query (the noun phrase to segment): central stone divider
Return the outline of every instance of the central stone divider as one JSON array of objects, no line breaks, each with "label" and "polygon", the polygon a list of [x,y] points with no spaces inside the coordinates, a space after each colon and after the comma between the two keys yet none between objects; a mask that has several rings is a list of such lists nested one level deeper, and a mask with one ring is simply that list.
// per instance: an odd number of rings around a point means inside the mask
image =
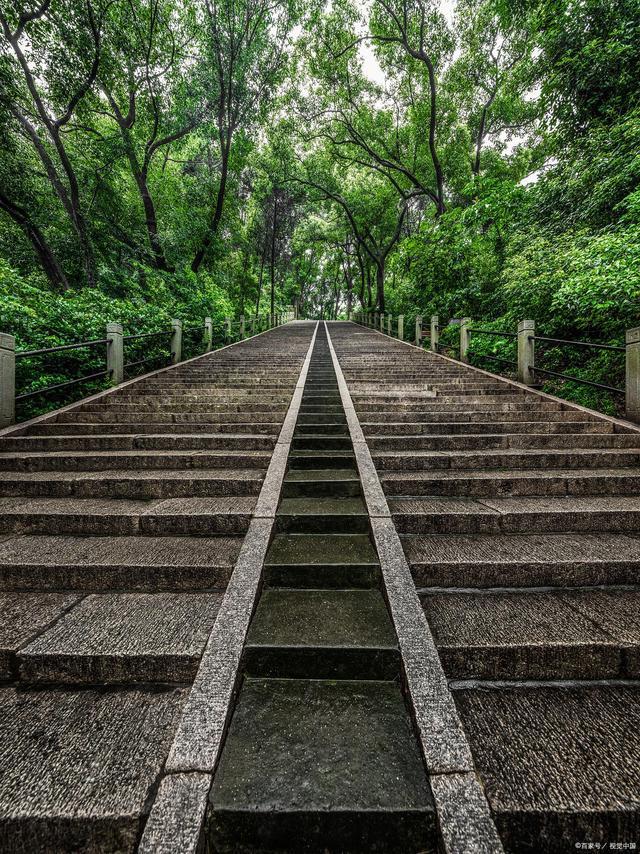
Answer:
[{"label": "central stone divider", "polygon": [[217,622],[167,764],[167,772],[142,838],[141,851],[195,851],[199,844],[215,852],[340,851],[436,852],[438,840],[434,803],[416,734],[402,689],[400,651],[381,584],[380,562],[374,547],[351,437],[324,325],[317,332],[298,384],[299,410],[293,400],[251,524],[262,524],[260,546],[249,554],[250,570],[237,565]]},{"label": "central stone divider", "polygon": [[474,765],[470,748],[443,670],[435,643],[416,592],[414,583],[375,467],[325,322],[328,345],[357,466],[373,540],[380,560],[381,583],[399,645],[403,686],[410,706],[436,807],[440,848],[448,854],[501,854],[504,850],[481,782]]}]

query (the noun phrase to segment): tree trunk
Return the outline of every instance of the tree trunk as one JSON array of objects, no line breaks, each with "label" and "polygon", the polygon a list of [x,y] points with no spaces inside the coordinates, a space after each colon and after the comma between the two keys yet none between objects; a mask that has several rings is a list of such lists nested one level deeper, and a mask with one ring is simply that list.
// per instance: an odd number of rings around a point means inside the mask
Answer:
[{"label": "tree trunk", "polygon": [[385,312],[385,297],[384,290],[385,268],[385,260],[382,259],[376,262],[376,300],[378,308],[381,313]]},{"label": "tree trunk", "polygon": [[29,239],[43,269],[52,285],[56,288],[65,291],[69,286],[65,275],[53,251],[47,242],[43,234],[24,209],[10,200],[0,191],[0,210],[4,210],[21,228]]},{"label": "tree trunk", "polygon": [[195,273],[197,273],[212,242],[218,231],[222,216],[228,178],[228,174],[230,147],[231,139],[229,135],[228,143],[222,148],[222,160],[220,182],[218,189],[214,214],[209,228],[202,242],[201,248],[197,251],[191,266],[191,270]]},{"label": "tree trunk", "polygon": [[277,194],[274,189],[274,199],[273,216],[271,242],[270,282],[271,286],[270,301],[270,308],[272,319],[275,312],[275,255],[276,237],[277,215]]}]

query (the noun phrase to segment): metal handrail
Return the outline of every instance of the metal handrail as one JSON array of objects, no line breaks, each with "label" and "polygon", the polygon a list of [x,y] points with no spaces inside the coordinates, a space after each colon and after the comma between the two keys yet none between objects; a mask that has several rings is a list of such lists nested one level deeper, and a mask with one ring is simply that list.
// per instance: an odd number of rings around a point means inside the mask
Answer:
[{"label": "metal handrail", "polygon": [[40,389],[18,395],[15,398],[16,402],[44,394],[53,390],[78,384],[84,382],[103,377],[112,374],[112,370],[106,370],[89,375],[60,383]]},{"label": "metal handrail", "polygon": [[528,366],[528,369],[534,372],[557,377],[569,381],[575,382],[614,393],[625,394],[625,390],[599,383],[575,377],[546,369],[542,369],[534,366]]},{"label": "metal handrail", "polygon": [[573,346],[579,346],[599,349],[610,350],[618,352],[626,352],[626,347],[618,345],[611,345],[562,339],[558,339],[542,336],[534,335],[528,337],[529,340],[542,341]]},{"label": "metal handrail", "polygon": [[502,331],[486,330],[478,329],[471,327],[469,330],[470,333],[476,334],[491,335],[495,336],[513,338],[517,338],[519,334],[510,332]]},{"label": "metal handrail", "polygon": [[16,351],[15,356],[16,359],[20,358],[36,356],[50,353],[75,349],[79,349],[87,347],[91,347],[109,343],[109,339],[97,339],[89,341],[55,346],[53,347],[27,351]]},{"label": "metal handrail", "polygon": [[[125,371],[126,369],[150,362],[155,361],[161,358],[168,358],[168,354],[159,353],[153,356],[146,357],[146,358],[122,365]],[[172,356],[175,354],[171,354]]]},{"label": "metal handrail", "polygon": [[143,333],[134,334],[123,336],[123,341],[128,341],[136,339],[141,339],[154,337],[167,336],[173,334],[171,329],[161,331],[157,332]]},{"label": "metal handrail", "polygon": [[514,360],[510,360],[488,354],[472,352],[472,355],[482,358],[516,367],[517,369],[517,361]]}]

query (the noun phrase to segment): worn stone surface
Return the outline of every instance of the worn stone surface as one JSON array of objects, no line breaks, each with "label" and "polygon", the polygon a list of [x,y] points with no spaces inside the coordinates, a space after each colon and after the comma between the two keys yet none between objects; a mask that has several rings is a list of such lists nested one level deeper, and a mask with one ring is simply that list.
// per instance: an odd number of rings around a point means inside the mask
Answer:
[{"label": "worn stone surface", "polygon": [[190,682],[193,678],[220,606],[223,594],[92,594],[19,653],[20,678],[30,682],[89,683],[148,682]]},{"label": "worn stone surface", "polygon": [[201,851],[204,840],[203,831],[208,795],[211,784],[211,776],[193,772],[192,774],[170,774],[163,779],[155,799],[151,813],[145,825],[144,833],[137,849],[138,854],[189,854]]},{"label": "worn stone surface", "polygon": [[[561,593],[539,592],[495,592],[488,593],[452,593],[422,596],[423,606],[446,672],[450,678],[516,679],[565,679],[620,678],[626,676],[622,640],[601,626],[601,621],[585,615],[579,608],[572,607],[574,597]],[[579,597],[587,608],[592,594],[586,593]],[[594,616],[599,602],[597,597],[591,605]]]},{"label": "worn stone surface", "polygon": [[501,854],[503,847],[495,826],[487,807],[487,803],[482,786],[475,773],[465,773],[432,775],[430,780],[439,820],[442,836],[442,847],[447,854]]},{"label": "worn stone surface", "polygon": [[[209,832],[217,851],[234,850],[255,832],[258,821],[263,844],[287,848],[293,838],[301,848],[307,845],[351,849],[356,841],[367,851],[373,845],[395,851],[432,850],[435,844],[433,803],[407,711],[394,682],[329,682],[321,680],[272,680],[246,679],[237,705],[226,746],[211,792],[212,813]],[[363,813],[367,821],[358,820]]]},{"label": "worn stone surface", "polygon": [[291,678],[396,678],[400,672],[400,660],[397,643],[385,603],[379,590],[298,590],[268,589],[263,592],[248,634],[245,651],[246,671],[255,676],[279,676]]},{"label": "worn stone surface", "polygon": [[15,656],[18,649],[23,646],[54,622],[78,601],[79,596],[67,593],[62,594],[0,593],[0,680],[6,680],[15,676],[16,666]]},{"label": "worn stone surface", "polygon": [[13,537],[0,544],[0,588],[22,590],[68,589],[89,591],[130,590],[169,590],[174,591],[225,587],[242,544],[242,537],[70,537],[41,535]]},{"label": "worn stone surface", "polygon": [[20,854],[81,851],[94,852],[116,851],[133,852],[148,807],[148,798],[169,748],[185,691],[111,691],[19,690],[7,687],[0,691],[0,850]]},{"label": "worn stone surface", "polygon": [[552,688],[539,687],[507,690],[467,691],[456,692],[456,698],[472,745],[476,766],[485,784],[487,794],[507,849],[516,852],[544,851],[553,854],[569,850],[578,842],[637,841],[640,831],[637,803],[640,785],[640,695],[637,688]]},{"label": "worn stone surface", "polygon": [[640,537],[621,534],[537,534],[522,535],[423,535],[403,538],[403,545],[416,582],[420,586],[466,587],[529,586],[561,586],[635,583],[640,569]]}]

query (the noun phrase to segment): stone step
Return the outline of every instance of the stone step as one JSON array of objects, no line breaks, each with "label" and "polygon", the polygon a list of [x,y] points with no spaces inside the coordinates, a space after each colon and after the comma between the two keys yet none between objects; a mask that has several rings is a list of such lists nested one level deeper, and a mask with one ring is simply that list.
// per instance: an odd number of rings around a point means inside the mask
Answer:
[{"label": "stone step", "polygon": [[296,430],[292,442],[292,450],[316,450],[327,451],[332,450],[347,451],[352,448],[352,441],[348,434],[342,436],[338,435],[314,434]]},{"label": "stone step", "polygon": [[367,533],[369,529],[369,517],[361,498],[305,498],[283,498],[278,508],[275,525],[276,532],[281,533]]},{"label": "stone step", "polygon": [[[119,422],[109,422],[108,427],[109,434],[125,434],[129,435],[146,434],[182,434],[233,434],[266,435],[271,436],[274,442],[279,431],[280,422],[250,423],[169,423],[146,423],[128,422],[124,419]],[[82,436],[103,435],[107,429],[104,423],[96,423],[74,422],[33,425],[24,435],[43,436]]]},{"label": "stone step", "polygon": [[580,497],[557,497],[488,498],[481,501],[463,498],[425,498],[391,499],[390,506],[396,527],[400,533],[483,533],[594,532],[640,533],[640,498],[632,496]]},{"label": "stone step", "polygon": [[328,451],[314,450],[310,451],[300,450],[292,450],[288,459],[288,463],[290,470],[297,469],[311,469],[334,468],[340,469],[349,468],[355,468],[355,456],[353,451]]},{"label": "stone step", "polygon": [[124,498],[144,500],[155,498],[201,497],[228,495],[246,496],[259,494],[264,475],[261,471],[255,469],[241,470],[214,469],[133,471],[124,469],[105,472],[76,472],[54,471],[26,473],[16,472],[5,472],[0,482],[0,496],[34,496],[96,498]]},{"label": "stone step", "polygon": [[[501,422],[494,421],[440,422],[423,421],[410,423],[389,421],[365,422],[361,425],[366,436],[373,438],[383,437],[428,436],[445,436],[468,435],[472,437],[485,434],[495,436],[503,434],[530,434],[534,435],[547,434],[613,434],[613,426],[607,422],[587,421],[568,421],[560,420],[544,422],[533,420],[512,421]],[[640,435],[636,438],[640,442]]]},{"label": "stone step", "polygon": [[436,825],[434,805],[411,724],[398,684],[390,681],[370,681],[245,678],[210,794],[208,845],[215,851],[291,850],[291,840],[299,851],[433,851],[436,846]]},{"label": "stone step", "polygon": [[[158,424],[167,425],[171,424],[208,425],[230,425],[227,432],[237,432],[252,423],[275,425],[275,433],[286,414],[286,409],[276,410],[270,413],[255,412],[249,407],[239,412],[222,411],[218,412],[177,413],[173,412],[145,412],[119,413],[106,408],[100,412],[92,412],[75,409],[59,413],[54,420],[56,425],[81,423],[86,424],[109,424],[113,423]],[[38,432],[38,428],[45,424],[35,424],[26,433]]]},{"label": "stone step", "polygon": [[640,450],[640,444],[636,435],[572,433],[560,434],[535,433],[523,434],[507,434],[465,435],[438,435],[432,436],[422,435],[374,436],[368,437],[367,442],[372,452],[397,450],[401,451],[422,450],[462,451],[492,449],[567,449],[571,451],[582,449],[633,449]]},{"label": "stone step", "polygon": [[432,473],[425,471],[382,472],[380,481],[387,496],[432,496],[489,497],[540,495],[603,495],[632,494],[640,491],[640,468],[618,469],[585,469],[581,470],[541,469],[503,471],[499,470],[445,470]]},{"label": "stone step", "polygon": [[186,415],[201,413],[239,413],[245,415],[250,411],[256,413],[272,415],[280,412],[289,404],[289,399],[280,402],[269,397],[264,400],[251,399],[250,406],[246,401],[220,400],[215,403],[210,402],[190,403],[181,402],[169,403],[161,399],[156,398],[153,404],[149,403],[145,405],[134,403],[89,403],[80,405],[77,411],[84,413],[108,414],[118,420],[124,415],[134,413],[142,415],[146,412],[154,416],[157,414]]},{"label": "stone step", "polygon": [[134,852],[151,803],[149,796],[162,770],[187,694],[187,690],[103,689],[62,690],[50,687],[37,690],[8,686],[0,688],[0,766],[3,770],[3,782],[0,788],[0,850],[17,854],[50,854],[54,852]]},{"label": "stone step", "polygon": [[59,452],[64,451],[126,451],[138,449],[143,450],[237,450],[272,450],[277,437],[245,434],[236,435],[224,434],[190,434],[184,431],[174,434],[140,435],[133,434],[127,435],[45,436],[6,437],[0,441],[0,446],[3,452],[28,453],[43,451]]},{"label": "stone step", "polygon": [[326,497],[343,498],[361,496],[361,490],[359,477],[354,469],[292,469],[287,474],[283,483],[282,496],[286,498],[303,497]]},{"label": "stone step", "polygon": [[569,587],[588,585],[635,585],[640,575],[640,536],[604,533],[549,534],[542,532],[522,535],[516,534],[426,535],[402,537],[402,543],[417,587],[474,588],[546,586]]},{"label": "stone step", "polygon": [[335,425],[346,425],[346,418],[343,412],[334,412],[330,413],[320,412],[299,412],[297,425],[311,424],[316,425],[320,424]]},{"label": "stone step", "polygon": [[321,435],[334,436],[349,436],[348,429],[346,422],[330,423],[320,423],[302,422],[298,421],[295,434],[297,438],[304,435],[317,436]]},{"label": "stone step", "polygon": [[93,471],[169,469],[231,469],[236,467],[243,470],[249,467],[266,470],[272,454],[261,451],[182,451],[178,450],[166,451],[138,451],[51,452],[12,454],[0,453],[0,471],[28,472],[59,471]]},{"label": "stone step", "polygon": [[400,659],[397,643],[384,600],[379,590],[283,589],[272,588],[264,591],[249,630],[244,653],[246,671],[250,676],[265,677],[331,679],[394,679],[400,676]]},{"label": "stone step", "polygon": [[[125,593],[121,594],[92,594],[63,614],[52,627],[21,648],[16,657],[19,679],[32,683],[81,684],[190,683],[195,676],[200,659],[222,601],[222,593]],[[34,594],[12,594],[27,597]]]},{"label": "stone step", "polygon": [[58,534],[80,536],[121,535],[127,536],[136,535],[167,536],[175,535],[210,536],[217,534],[244,534],[248,528],[255,503],[255,497],[223,497],[142,501],[117,499],[41,498],[34,499],[0,498],[0,534]]},{"label": "stone step", "polygon": [[587,686],[571,687],[525,687],[501,690],[459,690],[454,693],[471,746],[475,762],[506,850],[510,852],[543,851],[547,854],[564,854],[580,843],[613,849],[611,842],[636,843],[640,835],[640,811],[637,806],[640,787],[640,691],[639,687]]},{"label": "stone step", "polygon": [[367,534],[279,534],[274,537],[266,557],[264,568],[265,582],[274,587],[321,588],[369,588],[378,584],[380,577],[379,560]]},{"label": "stone step", "polygon": [[448,452],[408,451],[375,451],[372,455],[376,468],[382,471],[395,470],[458,469],[565,469],[640,467],[640,452],[628,449],[611,448],[601,450],[584,449],[568,450],[557,449],[485,450]]},{"label": "stone step", "polygon": [[542,402],[525,402],[521,403],[493,402],[474,403],[471,399],[457,403],[433,398],[426,398],[422,401],[410,403],[400,403],[387,399],[369,402],[353,401],[357,412],[365,414],[372,412],[377,413],[382,410],[398,413],[419,413],[422,417],[440,413],[446,415],[448,420],[453,420],[459,412],[465,414],[478,413],[500,413],[504,412],[526,414],[532,411],[561,411],[561,404],[548,401]]},{"label": "stone step", "polygon": [[422,601],[447,677],[454,679],[521,680],[573,680],[638,679],[640,675],[640,591],[614,590],[543,591],[500,591],[468,593],[423,594]]},{"label": "stone step", "polygon": [[447,410],[431,412],[427,414],[421,411],[405,412],[390,410],[383,406],[371,415],[363,414],[360,420],[363,429],[380,425],[386,424],[429,425],[445,424],[450,425],[471,424],[477,423],[482,424],[490,423],[496,425],[497,430],[507,423],[541,423],[541,427],[535,427],[536,432],[545,429],[544,425],[554,423],[585,422],[596,425],[603,423],[594,416],[578,411],[557,409],[553,410],[541,409],[530,407],[525,410],[503,411],[498,412],[469,410],[465,411],[456,411],[453,418]]},{"label": "stone step", "polygon": [[185,592],[225,588],[242,545],[242,536],[229,537],[111,536],[90,537],[54,536],[11,536],[0,542],[0,591],[75,591],[98,592],[125,590],[144,592],[164,591]]}]

